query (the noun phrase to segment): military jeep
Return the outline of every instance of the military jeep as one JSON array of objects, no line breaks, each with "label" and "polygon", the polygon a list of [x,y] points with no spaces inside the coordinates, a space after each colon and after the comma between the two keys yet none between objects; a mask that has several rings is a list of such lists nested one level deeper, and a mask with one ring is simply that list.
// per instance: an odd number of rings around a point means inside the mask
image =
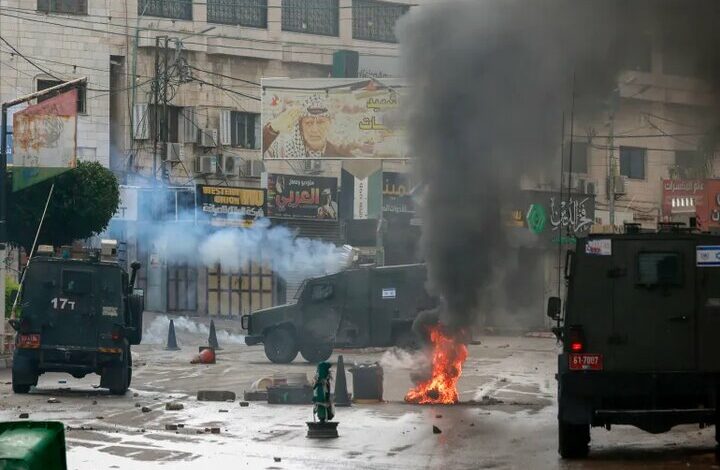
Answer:
[{"label": "military jeep", "polygon": [[139,344],[142,336],[143,294],[134,292],[134,282],[140,263],[132,263],[132,273],[130,277],[114,258],[114,244],[104,240],[102,258],[99,252],[91,253],[87,259],[71,259],[54,255],[51,246],[41,250],[28,266],[22,292],[20,318],[10,321],[16,333],[12,373],[12,388],[15,393],[26,393],[37,384],[39,376],[46,372],[65,372],[80,379],[91,372],[101,375],[100,386],[109,389],[112,394],[125,394],[131,382],[132,370],[131,345]]},{"label": "military jeep", "polygon": [[634,227],[625,234],[599,235],[578,240],[574,251],[568,252],[565,276],[569,283],[563,316],[560,298],[551,298],[548,303],[548,315],[559,322],[556,331],[562,342],[562,351],[558,357],[558,405],[559,453],[564,458],[584,457],[589,453],[590,427],[610,428],[614,425],[632,425],[652,433],[663,433],[680,424],[715,425],[715,438],[720,444],[718,404],[720,390],[720,236],[685,232],[675,229],[643,234]]}]

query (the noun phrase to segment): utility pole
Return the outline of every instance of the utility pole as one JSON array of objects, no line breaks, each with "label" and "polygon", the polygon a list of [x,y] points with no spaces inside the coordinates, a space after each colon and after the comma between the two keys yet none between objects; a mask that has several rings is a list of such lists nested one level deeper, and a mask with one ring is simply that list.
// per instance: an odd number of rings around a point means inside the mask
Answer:
[{"label": "utility pole", "polygon": [[610,115],[610,122],[608,138],[608,160],[609,166],[608,171],[609,175],[608,184],[609,220],[614,232],[615,222],[615,172],[614,149],[614,110],[611,110]]},{"label": "utility pole", "polygon": [[[161,78],[160,51],[160,47],[162,36],[156,36],[155,47],[154,73],[152,107],[152,114],[154,127],[153,132],[153,156],[152,175],[153,185],[156,185],[158,161],[158,147],[161,130],[160,94]],[[161,79],[165,80],[168,78],[164,75]],[[166,40],[165,45],[168,45]],[[163,86],[166,88],[166,84]]]},{"label": "utility pole", "polygon": [[163,105],[162,112],[162,122],[161,126],[162,132],[162,142],[161,167],[161,180],[168,182],[166,163],[169,134],[168,103],[168,87],[169,83],[168,70],[168,53],[169,37],[165,35],[164,39],[163,62],[163,78],[162,101]]},{"label": "utility pole", "polygon": [[617,101],[619,98],[619,89],[614,90],[611,98],[609,118],[608,147],[608,189],[609,219],[613,232],[615,231],[615,209],[616,189],[615,184],[616,168],[614,154],[614,124]]}]

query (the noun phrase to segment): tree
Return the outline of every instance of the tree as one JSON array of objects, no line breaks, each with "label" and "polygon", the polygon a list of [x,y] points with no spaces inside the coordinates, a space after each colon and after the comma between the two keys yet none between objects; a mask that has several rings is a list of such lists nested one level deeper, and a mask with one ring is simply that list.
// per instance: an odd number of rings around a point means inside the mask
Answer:
[{"label": "tree", "polygon": [[74,240],[87,238],[105,230],[119,203],[119,188],[117,180],[112,172],[96,162],[79,162],[77,168],[64,173],[55,178],[16,192],[8,193],[8,235],[11,242],[25,248],[29,252],[38,227],[51,185],[54,181],[55,187],[37,244],[46,244],[56,246],[70,244]]}]

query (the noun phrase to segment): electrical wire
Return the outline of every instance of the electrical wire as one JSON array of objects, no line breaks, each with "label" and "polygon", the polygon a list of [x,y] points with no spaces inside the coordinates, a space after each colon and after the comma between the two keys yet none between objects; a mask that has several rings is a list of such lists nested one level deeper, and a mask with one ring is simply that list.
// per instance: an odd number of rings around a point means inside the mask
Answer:
[{"label": "electrical wire", "polygon": [[234,80],[253,85],[260,87],[260,83],[255,82],[243,79],[236,77],[229,76],[224,74],[208,71],[191,65],[187,65],[190,69],[202,72],[211,75],[213,75],[229,79]]},{"label": "electrical wire", "polygon": [[0,40],[8,46],[12,50],[22,58],[34,67],[40,71],[48,75],[57,80],[64,81],[55,75],[39,66],[20,52],[1,35],[0,36]]},{"label": "electrical wire", "polygon": [[192,80],[205,85],[210,86],[214,88],[238,95],[252,100],[261,101],[261,98],[252,96],[244,93],[240,92],[218,85],[197,78],[193,78]]}]

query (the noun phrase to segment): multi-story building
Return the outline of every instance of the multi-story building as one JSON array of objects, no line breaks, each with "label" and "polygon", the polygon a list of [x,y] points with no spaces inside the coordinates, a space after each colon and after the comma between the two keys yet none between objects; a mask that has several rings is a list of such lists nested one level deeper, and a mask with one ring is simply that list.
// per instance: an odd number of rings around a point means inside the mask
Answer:
[{"label": "multi-story building", "polygon": [[[157,204],[178,223],[184,223],[183,208],[193,207],[195,183],[259,187],[261,172],[322,174],[340,178],[339,165],[330,163],[277,162],[264,166],[260,154],[260,81],[265,77],[326,77],[334,75],[396,74],[398,49],[394,28],[397,20],[415,4],[409,0],[217,0],[127,0],[120,2],[93,0],[0,0],[0,101],[52,86],[58,82],[85,76],[88,84],[80,93],[77,146],[80,160],[97,160],[114,171],[130,191],[139,192],[136,206],[112,222],[111,232],[125,241],[125,257],[142,259],[146,266],[139,275],[150,310],[234,315],[273,304],[283,297],[279,279],[261,265],[242,273],[225,271],[220,266],[208,267],[171,263],[140,239],[141,225],[158,217]],[[173,189],[171,208],[165,196],[157,198],[156,180]]]}]

